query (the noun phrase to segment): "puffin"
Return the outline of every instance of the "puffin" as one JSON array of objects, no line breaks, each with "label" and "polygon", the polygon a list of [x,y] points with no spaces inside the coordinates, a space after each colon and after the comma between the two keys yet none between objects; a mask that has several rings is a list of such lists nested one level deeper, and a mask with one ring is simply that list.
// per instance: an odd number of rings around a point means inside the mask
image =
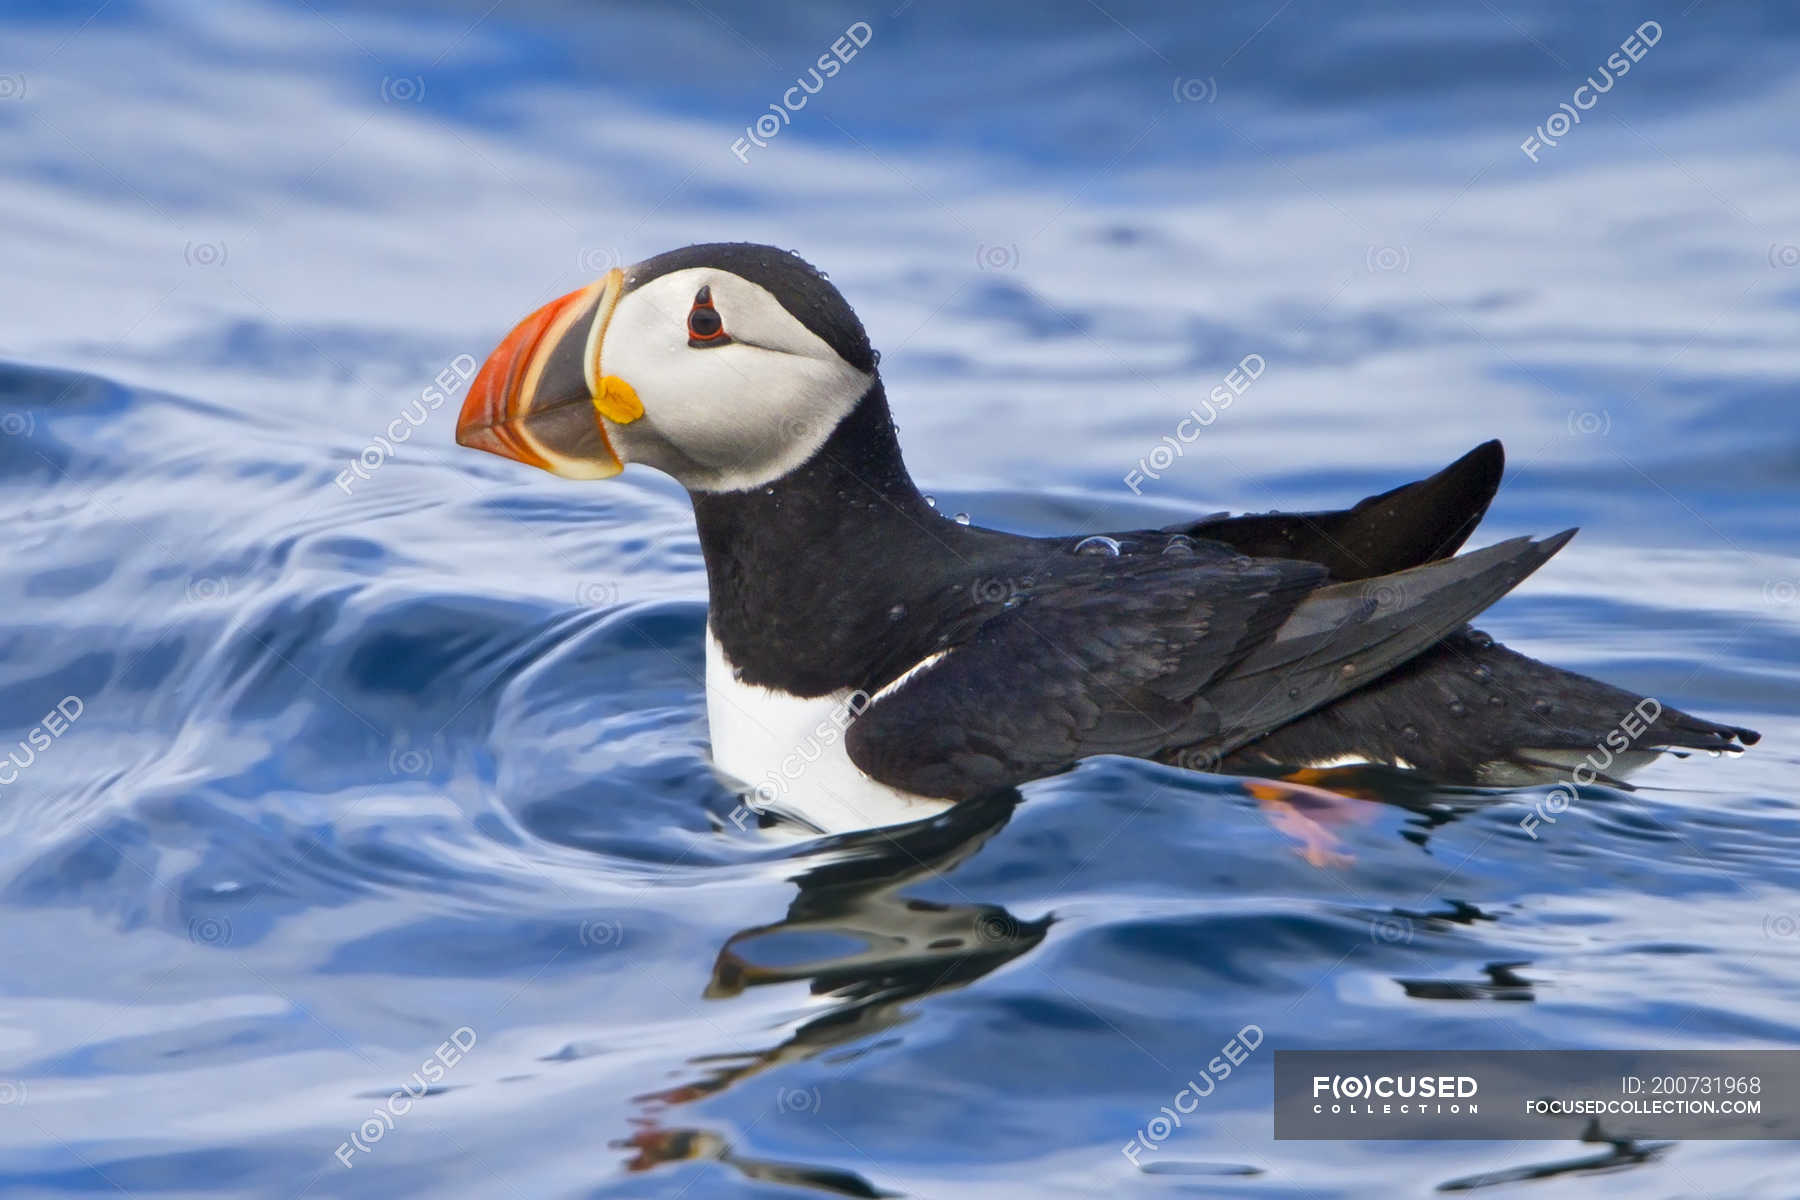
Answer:
[{"label": "puffin", "polygon": [[1301,779],[1343,764],[1370,764],[1416,771],[1439,783],[1500,789],[1596,779],[1611,785],[1663,752],[1738,751],[1759,739],[1756,731],[1713,722],[1511,651],[1469,623],[1563,548],[1576,530],[1461,551],[1500,486],[1504,451],[1491,440],[1435,474],[1336,511],[1207,516],[1161,528],[1028,537],[944,517],[908,475],[873,346],[860,319],[826,275],[791,251],[747,242],[688,245],[617,269],[525,317],[473,377],[457,423],[457,442],[575,481],[611,478],[633,463],[669,474],[689,493],[708,580],[704,683],[713,765],[763,821],[779,817],[814,835],[909,824],[1110,754],[1222,774]]}]

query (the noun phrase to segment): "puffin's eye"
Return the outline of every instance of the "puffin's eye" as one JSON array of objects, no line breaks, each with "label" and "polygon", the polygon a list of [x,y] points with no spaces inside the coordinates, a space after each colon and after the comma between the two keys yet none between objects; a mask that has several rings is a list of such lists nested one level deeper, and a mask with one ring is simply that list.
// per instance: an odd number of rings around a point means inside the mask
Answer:
[{"label": "puffin's eye", "polygon": [[728,343],[730,339],[724,332],[721,318],[713,304],[709,286],[702,286],[696,294],[688,318],[687,324],[690,347],[710,346]]}]

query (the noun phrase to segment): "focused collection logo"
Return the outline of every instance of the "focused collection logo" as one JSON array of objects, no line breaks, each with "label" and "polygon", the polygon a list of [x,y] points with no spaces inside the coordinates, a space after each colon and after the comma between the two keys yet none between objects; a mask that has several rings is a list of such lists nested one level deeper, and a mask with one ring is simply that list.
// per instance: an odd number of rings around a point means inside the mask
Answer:
[{"label": "focused collection logo", "polygon": [[1633,1139],[1800,1140],[1800,1108],[1784,1101],[1800,1094],[1800,1050],[1356,1050],[1274,1050],[1273,1110],[1275,1140],[1514,1140],[1578,1137],[1595,1117],[1605,1120],[1610,1133]]},{"label": "focused collection logo", "polygon": [[1479,1081],[1470,1075],[1370,1075],[1366,1073],[1317,1075],[1312,1076],[1312,1113],[1374,1117],[1434,1115],[1477,1115],[1480,1110],[1474,1099],[1479,1094]]}]

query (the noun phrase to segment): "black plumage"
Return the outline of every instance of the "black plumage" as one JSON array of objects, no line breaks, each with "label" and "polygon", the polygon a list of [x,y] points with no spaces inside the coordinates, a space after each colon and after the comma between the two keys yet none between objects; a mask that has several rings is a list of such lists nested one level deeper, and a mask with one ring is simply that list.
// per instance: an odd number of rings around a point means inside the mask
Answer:
[{"label": "black plumage", "polygon": [[[1259,771],[1347,758],[1406,763],[1449,781],[1515,783],[1567,766],[1562,752],[1593,748],[1643,699],[1509,652],[1466,624],[1558,551],[1574,531],[1537,541],[1519,538],[1454,558],[1493,500],[1505,461],[1498,442],[1486,443],[1436,475],[1335,512],[1238,516],[1094,537],[1029,538],[945,521],[916,489],[904,467],[873,352],[859,320],[827,280],[798,258],[767,247],[711,244],[663,254],[632,269],[628,288],[682,266],[720,266],[759,284],[873,383],[813,457],[766,487],[693,494],[709,581],[711,629],[740,682],[806,698],[855,691],[874,698],[848,729],[845,745],[854,764],[875,780],[917,795],[964,800],[1066,769],[1089,754],[1123,754],[1207,769]],[[1662,708],[1632,748],[1736,749],[1757,734]]]},{"label": "black plumage", "polygon": [[[852,760],[875,779],[917,794],[960,800],[1065,769],[1089,754],[1126,754],[1210,769],[1251,770],[1353,756],[1410,763],[1450,781],[1480,782],[1495,761],[1530,765],[1526,749],[1594,746],[1641,698],[1526,659],[1459,630],[1568,541],[1519,539],[1449,560],[1491,497],[1500,453],[1491,443],[1441,474],[1339,513],[1245,517],[1109,535],[1121,552],[1077,553],[1082,538],[1027,538],[948,522],[923,499],[904,471],[879,383],[810,463],[766,488],[694,497],[711,590],[711,627],[743,681],[803,696],[854,688],[872,696],[933,653],[952,653],[861,713],[846,737]],[[1664,709],[1654,729],[1658,745],[1719,748],[1756,735]],[[1532,702],[1550,696],[1554,722]],[[1286,558],[1239,553],[1280,547]],[[1486,659],[1490,679],[1470,674]]]},{"label": "black plumage", "polygon": [[1454,554],[1476,529],[1501,482],[1505,457],[1500,441],[1486,442],[1433,476],[1366,499],[1346,511],[1291,514],[1274,513],[1212,518],[1174,528],[1194,536],[1225,542],[1246,555],[1300,559],[1325,565],[1333,578],[1342,581],[1364,579],[1412,567]]},{"label": "black plumage", "polygon": [[1500,645],[1484,632],[1461,630],[1367,687],[1273,731],[1222,760],[1221,770],[1259,773],[1330,757],[1340,746],[1378,762],[1403,761],[1444,783],[1506,787],[1567,780],[1574,764],[1585,761],[1600,780],[1617,784],[1632,755],[1666,749],[1733,751],[1760,740],[1755,730],[1711,722],[1605,683],[1534,660]]}]

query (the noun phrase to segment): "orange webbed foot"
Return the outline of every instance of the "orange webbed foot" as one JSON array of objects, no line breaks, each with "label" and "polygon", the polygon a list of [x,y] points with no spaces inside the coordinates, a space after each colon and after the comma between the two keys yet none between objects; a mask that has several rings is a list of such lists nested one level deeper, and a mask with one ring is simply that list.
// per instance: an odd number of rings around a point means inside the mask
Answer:
[{"label": "orange webbed foot", "polygon": [[1299,843],[1295,850],[1313,867],[1349,866],[1353,859],[1332,827],[1365,822],[1373,817],[1374,804],[1348,791],[1334,791],[1317,784],[1329,778],[1328,773],[1308,768],[1280,778],[1248,782],[1245,789],[1257,799],[1260,810],[1275,829]]}]

